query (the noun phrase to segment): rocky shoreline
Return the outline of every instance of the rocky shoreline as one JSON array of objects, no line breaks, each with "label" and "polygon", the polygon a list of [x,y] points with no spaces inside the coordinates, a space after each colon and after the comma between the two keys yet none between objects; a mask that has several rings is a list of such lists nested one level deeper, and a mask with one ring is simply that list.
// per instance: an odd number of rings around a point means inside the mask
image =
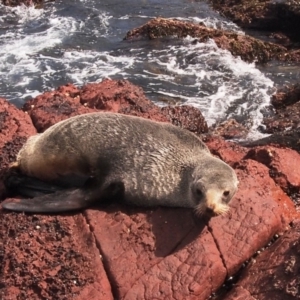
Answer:
[{"label": "rocky shoreline", "polygon": [[[1,177],[21,146],[28,136],[44,130],[56,122],[74,115],[95,111],[110,111],[140,116],[160,121],[173,123],[201,134],[212,152],[234,167],[240,180],[239,190],[231,203],[231,210],[229,216],[219,216],[207,221],[196,218],[191,210],[160,208],[149,210],[114,204],[88,209],[83,212],[54,216],[11,213],[0,211],[2,221],[0,226],[2,262],[1,281],[1,297],[6,300],[8,296],[23,299],[25,294],[32,299],[85,299],[86,295],[93,299],[140,299],[142,294],[145,300],[163,296],[169,298],[206,299],[224,283],[228,277],[235,275],[247,260],[268,243],[276,234],[294,230],[293,222],[299,218],[297,207],[291,198],[300,187],[300,172],[295,167],[300,160],[300,155],[292,149],[270,146],[246,148],[225,140],[221,137],[203,133],[207,132],[207,126],[200,112],[189,106],[159,108],[146,98],[142,89],[126,81],[106,80],[100,83],[91,84],[78,88],[70,84],[43,94],[26,103],[22,111],[1,98],[0,110],[1,120]],[[1,195],[3,200],[6,193],[1,182]]]},{"label": "rocky shoreline", "polygon": [[[299,284],[300,187],[299,122],[299,112],[300,89],[298,85],[282,88],[273,97],[274,117],[265,119],[266,132],[273,134],[262,140],[242,145],[223,139],[238,137],[244,129],[233,120],[211,132],[199,110],[190,106],[158,107],[146,98],[142,89],[125,80],[105,80],[100,83],[88,84],[80,88],[69,84],[47,92],[29,101],[20,110],[0,97],[0,199],[4,200],[7,195],[2,180],[9,164],[13,162],[18,151],[28,137],[42,131],[61,120],[80,114],[95,111],[108,111],[139,116],[163,122],[169,122],[187,129],[201,136],[213,154],[218,156],[236,170],[240,183],[239,189],[232,201],[230,213],[207,220],[199,219],[190,210],[165,208],[147,209],[129,207],[118,204],[103,205],[75,213],[56,215],[42,215],[13,213],[0,210],[0,255],[1,259],[0,280],[0,299],[9,299],[209,299],[294,299],[300,297]],[[190,35],[200,42],[212,37],[218,46],[242,57],[246,60],[263,63],[271,59],[300,60],[296,37],[289,26],[296,26],[299,19],[296,1],[287,1],[278,8],[270,1],[240,5],[241,1],[229,0],[212,1],[214,7],[246,28],[276,29],[271,35],[285,36],[285,43],[268,43],[249,36],[243,36],[181,21],[159,18],[152,20],[128,33],[126,39],[163,37],[173,35],[180,37]],[[287,11],[286,25],[271,26],[279,9]],[[2,1],[3,4],[18,5],[17,1]],[[26,5],[34,3],[27,0]]]}]

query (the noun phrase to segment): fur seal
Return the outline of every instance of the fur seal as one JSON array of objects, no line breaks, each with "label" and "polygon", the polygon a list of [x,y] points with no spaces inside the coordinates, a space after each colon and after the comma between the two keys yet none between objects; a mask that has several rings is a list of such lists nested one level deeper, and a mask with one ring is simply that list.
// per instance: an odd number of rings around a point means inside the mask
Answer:
[{"label": "fur seal", "polygon": [[228,203],[237,190],[238,180],[234,170],[228,165],[211,154],[206,146],[195,134],[170,124],[157,122],[142,118],[114,113],[100,112],[79,115],[60,122],[49,128],[43,133],[30,137],[18,153],[16,162],[12,165],[11,170],[18,171],[22,176],[8,178],[5,184],[10,189],[17,189],[21,194],[33,197],[33,199],[17,199],[9,198],[2,203],[2,207],[8,210],[31,212],[61,212],[84,208],[97,201],[117,195],[121,197],[125,203],[145,207],[161,206],[194,208],[198,215],[210,213],[217,215],[225,213],[229,210]]}]

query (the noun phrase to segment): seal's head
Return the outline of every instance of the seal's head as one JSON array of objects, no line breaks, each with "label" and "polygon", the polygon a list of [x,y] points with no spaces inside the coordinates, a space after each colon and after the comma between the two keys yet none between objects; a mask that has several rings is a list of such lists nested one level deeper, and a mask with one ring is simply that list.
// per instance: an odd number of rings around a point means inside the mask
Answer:
[{"label": "seal's head", "polygon": [[206,215],[211,216],[224,214],[229,211],[228,203],[234,195],[238,187],[238,180],[235,171],[228,165],[219,159],[211,156],[211,159],[203,161],[200,166],[196,168],[193,174],[193,180],[191,184],[191,191],[193,199],[196,204],[195,209],[197,215]]}]

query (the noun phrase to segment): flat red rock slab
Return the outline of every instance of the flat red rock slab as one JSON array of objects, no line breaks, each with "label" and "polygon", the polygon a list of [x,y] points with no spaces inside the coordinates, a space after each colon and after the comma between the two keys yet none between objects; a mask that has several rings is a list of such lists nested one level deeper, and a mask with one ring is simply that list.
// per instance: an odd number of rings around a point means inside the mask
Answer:
[{"label": "flat red rock slab", "polygon": [[248,160],[241,163],[236,171],[240,182],[239,189],[230,204],[231,208],[227,216],[216,217],[211,219],[208,226],[218,246],[229,275],[230,276],[237,272],[243,263],[253,255],[257,250],[266,245],[273,235],[283,229],[283,222],[286,226],[289,220],[284,220],[282,213],[283,208],[280,204],[279,199],[287,198],[291,202],[287,195],[281,190],[269,176],[267,167],[255,161]]},{"label": "flat red rock slab", "polygon": [[101,249],[104,258],[104,262],[114,289],[114,295],[119,299],[128,299],[132,300],[141,299],[205,299],[222,284],[226,276],[226,271],[223,265],[219,252],[211,235],[202,221],[195,218],[192,211],[187,209],[174,209],[160,208],[153,210],[143,210],[118,206],[112,206],[101,211],[91,210],[86,211],[87,218]]},{"label": "flat red rock slab", "polygon": [[258,256],[252,262],[244,271],[236,286],[225,299],[227,300],[238,299],[253,299],[242,296],[246,294],[245,291],[255,299],[266,300],[286,300],[299,299],[300,295],[299,285],[300,283],[300,261],[299,257],[300,251],[300,223],[298,221],[291,230],[283,235],[272,245]]}]

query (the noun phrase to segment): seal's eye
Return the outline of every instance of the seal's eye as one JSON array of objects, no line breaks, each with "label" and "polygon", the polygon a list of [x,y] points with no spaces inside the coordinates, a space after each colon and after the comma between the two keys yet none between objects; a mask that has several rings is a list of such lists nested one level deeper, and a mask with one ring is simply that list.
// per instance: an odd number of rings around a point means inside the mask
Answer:
[{"label": "seal's eye", "polygon": [[230,192],[227,190],[223,192],[223,196],[227,197],[228,195],[229,197]]},{"label": "seal's eye", "polygon": [[203,195],[203,191],[202,193],[201,189],[197,188],[196,190],[196,194],[198,197],[202,197]]}]

